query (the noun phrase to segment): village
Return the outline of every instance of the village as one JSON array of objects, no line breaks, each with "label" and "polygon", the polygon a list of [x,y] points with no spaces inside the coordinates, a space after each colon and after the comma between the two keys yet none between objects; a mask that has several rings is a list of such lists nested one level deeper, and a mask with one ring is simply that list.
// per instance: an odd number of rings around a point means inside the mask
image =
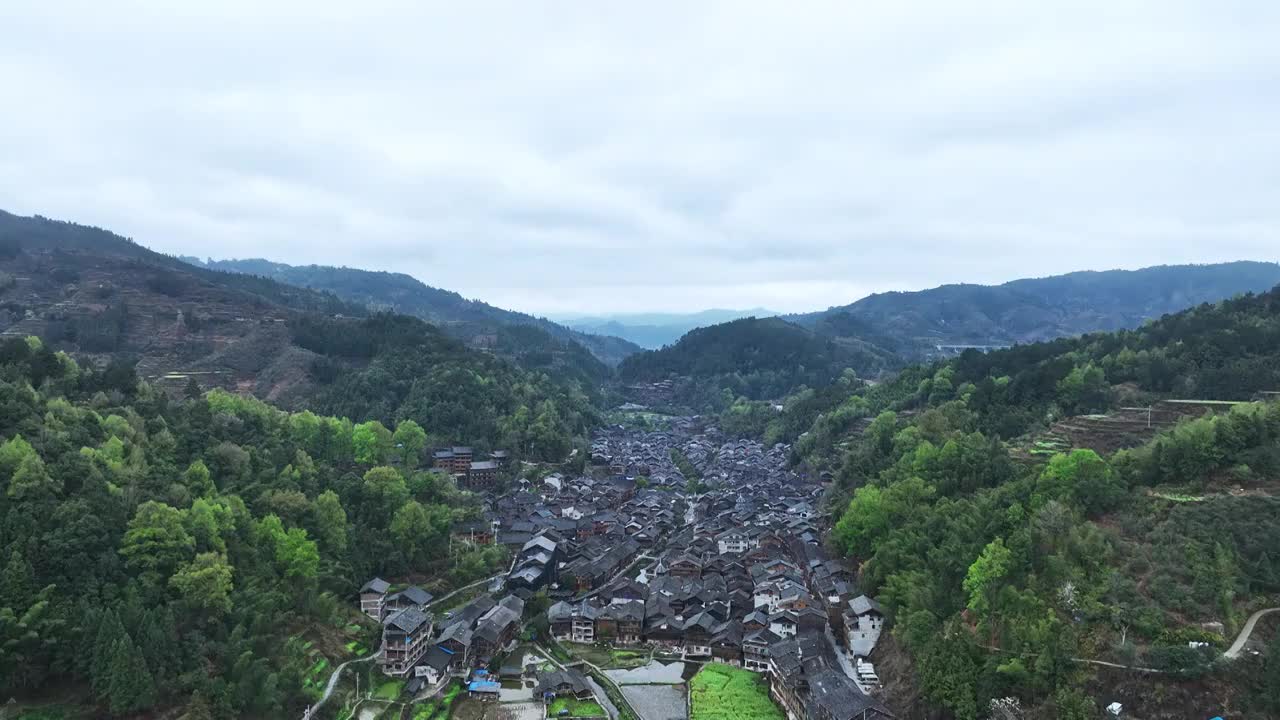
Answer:
[{"label": "village", "polygon": [[[880,682],[870,661],[885,620],[877,601],[858,592],[851,570],[825,553],[821,540],[827,519],[817,511],[824,488],[821,478],[807,478],[787,468],[788,448],[729,438],[698,417],[669,418],[657,431],[612,424],[592,437],[590,464],[580,477],[550,473],[535,481],[523,476],[504,492],[487,495],[482,518],[454,526],[451,542],[504,546],[511,554],[509,571],[477,585],[474,597],[450,609],[423,589],[372,578],[359,590],[360,611],[382,624],[381,646],[373,659],[383,675],[404,680],[403,696],[429,707],[466,704],[472,711],[451,716],[499,718],[587,717],[687,720],[697,702],[762,702],[759,717],[865,720],[894,717],[877,698]],[[505,452],[477,461],[468,447],[436,451],[435,463],[479,491],[496,487]],[[711,679],[724,697],[690,696]]]}]

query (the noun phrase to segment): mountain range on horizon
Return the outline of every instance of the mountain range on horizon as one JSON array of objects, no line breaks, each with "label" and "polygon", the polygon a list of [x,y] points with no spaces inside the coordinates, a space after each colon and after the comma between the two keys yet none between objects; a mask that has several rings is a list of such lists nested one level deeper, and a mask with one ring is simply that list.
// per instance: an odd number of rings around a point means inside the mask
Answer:
[{"label": "mountain range on horizon", "polygon": [[[288,287],[320,292],[311,303],[344,302],[373,311],[388,311],[411,315],[434,324],[463,343],[535,367],[549,362],[574,365],[581,376],[599,378],[628,358],[677,345],[691,330],[777,316],[780,322],[761,325],[754,337],[766,337],[787,324],[853,349],[851,368],[875,376],[907,363],[972,346],[1002,346],[1133,327],[1187,307],[1250,292],[1262,292],[1280,283],[1280,263],[1248,261],[1198,265],[1157,266],[1138,270],[1079,271],[1050,277],[1021,279],[997,285],[952,284],[921,291],[879,293],[817,312],[779,315],[763,308],[741,310],[715,309],[678,313],[610,313],[577,316],[557,315],[558,321],[497,307],[428,285],[405,273],[314,265],[298,266],[258,259],[202,260],[190,257],[174,258],[147,251],[149,261],[227,277],[227,281],[253,287],[255,277],[275,281],[269,292],[278,294]],[[90,249],[95,239],[110,244],[124,239],[93,227],[5,214],[4,236],[28,238],[51,234],[73,238],[75,248]],[[642,359],[628,372],[644,376]],[[699,343],[718,336],[702,334]]]}]

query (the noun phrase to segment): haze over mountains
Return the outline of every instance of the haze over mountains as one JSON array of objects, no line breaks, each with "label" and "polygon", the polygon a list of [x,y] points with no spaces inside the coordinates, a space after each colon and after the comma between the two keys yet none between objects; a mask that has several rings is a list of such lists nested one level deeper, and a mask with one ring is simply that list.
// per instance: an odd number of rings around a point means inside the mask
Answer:
[{"label": "haze over mountains", "polygon": [[755,308],[747,310],[711,309],[687,313],[619,313],[587,316],[563,315],[553,318],[579,331],[596,334],[621,337],[646,349],[656,349],[675,342],[686,333],[694,329],[731,321],[746,317],[770,317],[780,314],[763,308]]}]

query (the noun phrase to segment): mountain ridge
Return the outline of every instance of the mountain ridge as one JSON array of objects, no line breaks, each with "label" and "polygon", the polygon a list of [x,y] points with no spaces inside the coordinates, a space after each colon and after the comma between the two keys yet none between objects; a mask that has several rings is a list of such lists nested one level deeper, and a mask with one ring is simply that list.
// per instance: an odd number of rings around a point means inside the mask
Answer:
[{"label": "mountain ridge", "polygon": [[352,302],[411,315],[440,325],[468,342],[491,333],[497,325],[524,325],[540,329],[562,342],[579,344],[606,365],[614,367],[625,357],[641,349],[622,339],[578,331],[541,317],[496,307],[479,300],[468,299],[456,292],[431,286],[405,273],[311,264],[294,265],[257,258],[199,261],[205,268],[266,277],[295,286],[325,290]]},{"label": "mountain ridge", "polygon": [[871,332],[881,339],[893,338],[901,347],[893,348],[910,359],[925,359],[937,354],[936,345],[1011,345],[1095,332],[1127,329],[1203,302],[1214,302],[1248,292],[1263,292],[1280,283],[1280,263],[1236,260],[1225,263],[1153,266],[1136,270],[1081,271],[1037,278],[1023,278],[995,285],[956,283],[919,291],[898,291],[874,294],[855,302],[818,312],[787,315],[786,319],[827,335],[842,337]]}]

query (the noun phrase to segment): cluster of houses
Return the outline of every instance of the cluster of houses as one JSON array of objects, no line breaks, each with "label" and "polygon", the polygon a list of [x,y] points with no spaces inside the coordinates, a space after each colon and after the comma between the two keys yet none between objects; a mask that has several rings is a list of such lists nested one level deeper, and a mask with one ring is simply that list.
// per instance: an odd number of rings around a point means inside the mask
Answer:
[{"label": "cluster of houses", "polygon": [[[824,490],[822,480],[809,481],[786,468],[786,446],[764,447],[752,441],[725,441],[711,433],[690,435],[679,430],[635,435],[616,428],[597,438],[592,456],[629,476],[645,472],[657,484],[683,485],[683,479],[662,461],[672,447],[678,447],[712,490],[689,500],[678,524],[649,548],[655,560],[635,577],[616,577],[600,587],[590,583],[575,588],[579,592],[556,603],[547,611],[552,633],[561,642],[659,646],[690,661],[719,661],[769,675],[772,697],[793,716],[843,720],[892,717],[870,694],[879,684],[869,659],[886,617],[876,601],[857,591],[851,570],[824,553],[816,507]],[[829,637],[841,638],[848,651],[834,646]]]},{"label": "cluster of houses", "polygon": [[488,459],[476,460],[472,447],[456,446],[434,450],[432,454],[433,467],[449,474],[458,479],[460,487],[477,491],[492,489],[498,481],[500,470],[505,467],[509,459],[509,453],[503,449],[490,452]]},{"label": "cluster of houses", "polygon": [[625,387],[625,393],[630,405],[636,409],[647,409],[647,406],[662,406],[671,404],[675,396],[678,385],[682,386],[690,382],[686,377],[678,380],[667,379],[651,382],[634,383]]},{"label": "cluster of houses", "polygon": [[[498,603],[485,595],[445,618],[433,620],[419,594],[407,597],[374,580],[362,595],[362,608],[384,622],[384,668],[389,674],[417,676],[431,683],[484,663],[516,637],[525,601],[542,592],[553,601],[547,615],[552,635],[562,642],[657,646],[691,661],[714,660],[768,674],[771,696],[794,717],[846,720],[893,717],[871,695],[879,684],[869,660],[886,618],[877,601],[857,591],[852,571],[825,554],[821,540],[824,518],[816,511],[825,488],[822,479],[802,476],[787,467],[788,447],[727,438],[693,417],[657,433],[611,427],[593,437],[592,462],[610,470],[572,479],[555,474],[538,481],[522,480],[514,490],[487,500],[479,519],[454,526],[452,541],[507,546],[513,561],[504,583],[508,595]],[[708,491],[691,496],[675,457],[698,473]],[[544,679],[560,689],[550,691],[574,693],[575,682],[560,677]],[[436,461],[463,463],[466,448],[454,448]]]},{"label": "cluster of houses", "polygon": [[525,600],[511,594],[496,602],[490,595],[483,595],[459,609],[436,618],[428,610],[433,596],[420,588],[410,587],[392,594],[390,583],[375,577],[360,590],[361,610],[381,622],[383,630],[382,651],[378,661],[385,674],[398,677],[412,677],[428,685],[434,685],[446,676],[465,676],[472,667],[487,665],[493,656],[514,646],[522,621]]}]

